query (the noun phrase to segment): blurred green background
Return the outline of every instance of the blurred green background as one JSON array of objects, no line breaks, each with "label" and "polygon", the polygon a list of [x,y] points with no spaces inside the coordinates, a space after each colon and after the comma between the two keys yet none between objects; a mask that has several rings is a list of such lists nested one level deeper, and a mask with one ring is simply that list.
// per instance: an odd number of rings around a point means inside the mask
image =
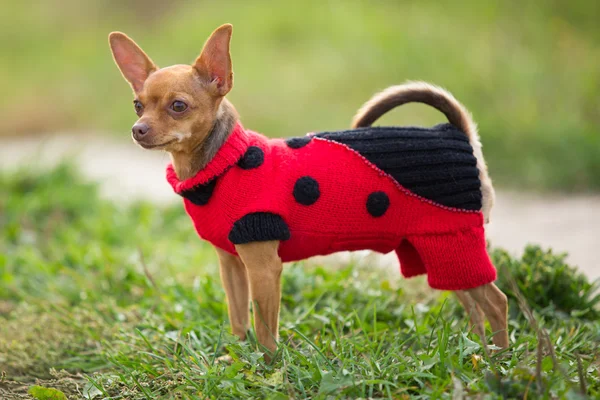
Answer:
[{"label": "blurred green background", "polygon": [[[129,128],[135,120],[130,90],[113,63],[106,39],[110,30],[123,30],[137,41],[159,66],[193,61],[211,31],[226,21],[234,25],[232,52],[236,84],[229,97],[236,106],[246,127],[274,136],[297,135],[310,131],[346,128],[356,109],[376,91],[409,79],[427,80],[447,88],[472,111],[479,127],[493,179],[504,186],[576,191],[600,190],[600,106],[598,93],[600,86],[600,1],[576,0],[520,1],[508,0],[480,1],[304,1],[300,2],[246,1],[205,1],[29,0],[2,3],[0,15],[0,86],[3,90],[0,111],[0,136],[19,135],[68,130],[110,132],[129,141]],[[381,123],[428,125],[444,120],[440,114],[421,105],[409,105],[390,114]]]}]

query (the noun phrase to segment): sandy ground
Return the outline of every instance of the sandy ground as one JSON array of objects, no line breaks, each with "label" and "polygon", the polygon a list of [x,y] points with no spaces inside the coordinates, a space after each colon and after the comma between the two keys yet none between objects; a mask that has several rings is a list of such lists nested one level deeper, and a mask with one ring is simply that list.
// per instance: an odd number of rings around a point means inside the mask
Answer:
[{"label": "sandy ground", "polygon": [[[162,204],[180,201],[167,184],[164,175],[164,167],[170,161],[165,153],[144,151],[127,141],[118,141],[101,134],[93,135],[60,134],[20,138],[0,139],[0,169],[9,170],[25,165],[37,168],[52,165],[64,159],[73,159],[88,179],[101,182],[102,195],[115,200],[135,201],[142,198]],[[557,252],[569,252],[568,260],[594,279],[600,277],[600,258],[596,255],[600,244],[600,196],[540,195],[499,190],[492,216],[492,222],[488,227],[488,236],[494,246],[502,247],[519,256],[526,244],[531,243],[553,248]],[[384,256],[358,252],[351,257],[366,259],[386,267],[397,268],[397,261],[393,253]],[[336,258],[338,262],[351,256],[345,254]]]}]

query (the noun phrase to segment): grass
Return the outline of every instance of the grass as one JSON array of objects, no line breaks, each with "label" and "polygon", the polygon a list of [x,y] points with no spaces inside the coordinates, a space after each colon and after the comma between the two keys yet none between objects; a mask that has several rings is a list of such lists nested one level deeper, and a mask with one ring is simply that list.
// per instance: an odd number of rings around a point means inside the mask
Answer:
[{"label": "grass", "polygon": [[[493,355],[485,351],[479,338],[471,333],[463,312],[453,296],[428,290],[423,280],[406,280],[369,266],[349,265],[338,268],[297,264],[287,266],[283,279],[280,352],[274,364],[266,365],[254,339],[241,343],[229,333],[224,299],[213,252],[197,238],[181,207],[160,208],[144,203],[122,206],[100,199],[95,185],[84,183],[67,165],[45,173],[1,174],[0,180],[0,398],[60,398],[60,392],[71,398],[111,399],[332,398],[599,398],[600,329],[598,288],[563,262],[564,257],[531,246],[520,261],[499,250],[492,252],[496,264],[502,272],[499,284],[510,296],[511,349]],[[229,353],[233,363],[219,362],[219,356]],[[507,279],[509,270],[517,285]]]},{"label": "grass", "polygon": [[[119,29],[132,35],[160,66],[193,61],[210,32],[224,21],[235,24],[232,51],[237,83],[230,97],[239,110],[247,127],[278,137],[346,127],[357,108],[377,90],[410,79],[428,80],[449,88],[473,113],[479,124],[490,167],[496,182],[524,187],[583,191],[600,189],[600,112],[597,106],[597,88],[600,83],[600,28],[596,22],[600,16],[600,3],[583,0],[532,2],[509,0],[446,2],[369,2],[358,0],[303,1],[301,7],[288,2],[252,1],[191,2],[129,1],[28,0],[4,5],[0,21],[0,42],[7,51],[0,52],[0,84],[8,94],[0,111],[0,135],[68,129],[114,130],[124,137],[135,119],[130,91],[113,64],[107,45],[107,33]],[[429,125],[443,120],[438,113],[421,106],[406,106],[385,118],[382,123]]]}]

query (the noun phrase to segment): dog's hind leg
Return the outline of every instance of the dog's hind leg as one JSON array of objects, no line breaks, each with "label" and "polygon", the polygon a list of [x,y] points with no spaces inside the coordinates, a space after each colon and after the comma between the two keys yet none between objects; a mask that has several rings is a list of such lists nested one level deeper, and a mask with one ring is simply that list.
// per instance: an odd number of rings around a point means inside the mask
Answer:
[{"label": "dog's hind leg", "polygon": [[497,275],[487,252],[483,227],[473,227],[459,232],[440,235],[414,235],[408,238],[420,256],[426,268],[429,285],[433,288],[441,290],[464,290],[482,310],[488,320],[494,333],[493,342],[498,346],[504,348],[508,346],[507,316],[508,305],[506,297],[492,282],[496,280]]},{"label": "dog's hind leg", "polygon": [[[246,266],[250,285],[251,297],[253,302],[254,324],[258,342],[273,354],[277,346],[279,312],[281,296],[281,286],[280,282],[282,269],[282,262],[278,254],[279,241],[266,241],[264,242],[254,242],[236,245],[236,249],[241,259]],[[270,354],[266,354],[264,359],[271,360]]]},{"label": "dog's hind leg", "polygon": [[473,299],[468,292],[459,290],[455,291],[454,292],[469,316],[474,332],[478,335],[483,339],[483,334],[485,333],[484,320],[485,316],[482,310]]},{"label": "dog's hind leg", "polygon": [[481,308],[489,321],[493,334],[493,343],[497,346],[503,348],[507,348],[509,344],[508,330],[507,323],[508,304],[506,295],[493,283],[489,283],[466,291]]},{"label": "dog's hind leg", "polygon": [[233,334],[244,340],[246,336],[246,333],[249,328],[249,288],[247,274],[245,266],[240,258],[221,249],[215,247],[220,263],[220,275],[226,294],[228,305],[228,312]]}]

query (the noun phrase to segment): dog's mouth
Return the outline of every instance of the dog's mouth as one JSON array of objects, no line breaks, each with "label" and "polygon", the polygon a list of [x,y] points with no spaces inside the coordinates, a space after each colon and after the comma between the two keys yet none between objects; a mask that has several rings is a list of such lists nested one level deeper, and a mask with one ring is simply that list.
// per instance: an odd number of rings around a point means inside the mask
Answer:
[{"label": "dog's mouth", "polygon": [[140,146],[145,149],[159,149],[165,147],[170,144],[175,142],[178,139],[174,139],[164,142],[165,143],[155,144],[145,143],[142,141],[133,140]]}]

